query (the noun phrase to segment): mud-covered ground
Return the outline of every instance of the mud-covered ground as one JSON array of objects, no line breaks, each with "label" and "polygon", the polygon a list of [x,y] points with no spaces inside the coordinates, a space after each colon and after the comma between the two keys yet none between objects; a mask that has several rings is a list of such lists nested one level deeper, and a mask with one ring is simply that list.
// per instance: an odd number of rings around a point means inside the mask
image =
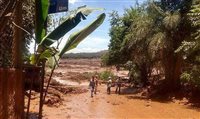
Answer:
[{"label": "mud-covered ground", "polygon": [[[95,72],[100,72],[106,70],[111,70],[116,74],[115,68],[102,68],[99,59],[71,59],[67,60],[61,60],[60,67],[56,69],[50,89],[43,109],[43,113],[44,119],[92,119],[96,118],[105,119],[125,119],[140,118],[144,119],[149,118],[153,119],[155,118],[159,119],[162,118],[166,119],[170,118],[179,119],[200,119],[200,108],[192,105],[186,98],[176,99],[170,101],[166,101],[149,99],[144,95],[142,93],[138,93],[138,89],[132,89],[125,87],[122,88],[122,94],[120,95],[114,93],[115,87],[113,87],[111,95],[106,94],[106,84],[99,85],[97,94],[91,99],[90,94],[88,87],[89,76]],[[39,97],[38,93],[33,93],[31,104],[31,118],[35,118],[37,114]],[[121,71],[117,74],[126,75],[128,73],[125,71]]]}]

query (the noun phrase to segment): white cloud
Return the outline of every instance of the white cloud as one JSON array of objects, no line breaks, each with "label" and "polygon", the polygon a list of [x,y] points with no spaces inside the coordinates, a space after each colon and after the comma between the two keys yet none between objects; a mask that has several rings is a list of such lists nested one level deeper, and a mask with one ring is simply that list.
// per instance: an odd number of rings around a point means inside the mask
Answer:
[{"label": "white cloud", "polygon": [[98,37],[94,36],[90,36],[88,37],[82,41],[78,47],[79,48],[87,47],[96,48],[103,48],[107,47],[108,43],[109,43],[109,39]]},{"label": "white cloud", "polygon": [[69,0],[69,3],[73,4],[79,0]]},{"label": "white cloud", "polygon": [[104,50],[107,50],[105,49],[91,48],[76,48],[72,50],[71,50],[68,52],[66,53],[89,53],[96,52]]},{"label": "white cloud", "polygon": [[[91,35],[84,39],[77,47],[77,48],[74,49],[69,51],[68,53],[73,53],[88,52],[97,52],[99,51],[108,49],[109,39],[109,37],[98,37],[94,34],[91,34]],[[66,42],[67,38],[68,40],[69,34],[68,34],[64,36],[63,41],[60,45],[59,48],[60,51],[64,46],[67,41]],[[34,42],[31,42],[29,50],[32,54],[34,51]],[[56,43],[55,42],[52,46],[56,47]]]},{"label": "white cloud", "polygon": [[[91,35],[93,36],[90,36],[83,40],[77,47],[77,48],[74,49],[69,51],[69,53],[73,53],[88,52],[97,52],[99,51],[108,49],[109,39],[98,37]],[[59,49],[63,49],[61,48],[65,46],[63,45],[66,43],[62,43]]]}]

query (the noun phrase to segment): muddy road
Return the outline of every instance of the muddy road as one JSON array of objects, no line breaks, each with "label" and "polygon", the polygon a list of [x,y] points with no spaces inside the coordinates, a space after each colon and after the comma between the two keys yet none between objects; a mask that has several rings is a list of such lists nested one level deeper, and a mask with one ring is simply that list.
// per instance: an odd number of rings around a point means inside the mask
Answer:
[{"label": "muddy road", "polygon": [[101,85],[97,94],[92,99],[89,92],[81,94],[71,95],[66,95],[64,99],[63,105],[57,108],[50,108],[45,107],[44,109],[45,119],[96,119],[94,118],[103,119],[126,119],[141,118],[146,119],[152,118],[162,119],[160,118],[167,119],[171,118],[176,119],[199,119],[200,117],[200,110],[196,109],[192,109],[188,106],[185,106],[181,101],[164,103],[160,102],[152,101],[141,97],[135,94],[127,94],[123,95],[114,94],[114,92],[113,91],[111,95],[106,95],[106,87],[105,85]]},{"label": "muddy road", "polygon": [[[62,99],[62,103],[56,106],[52,106],[44,105],[43,113],[45,119],[131,119],[135,118],[150,119],[155,119],[153,118],[162,119],[160,118],[167,119],[171,118],[176,119],[200,119],[200,109],[194,107],[187,103],[186,99],[175,100],[167,102],[152,100],[142,96],[140,93],[134,93],[137,91],[134,89],[128,89],[125,87],[123,87],[121,96],[114,93],[115,88],[113,86],[111,95],[106,94],[106,85],[103,84],[98,87],[98,91],[96,95],[91,99],[90,94],[88,87],[88,83],[89,85],[88,79],[82,80],[74,80],[74,75],[75,75],[87,72],[100,72],[106,70],[111,70],[115,73],[114,69],[104,68],[100,67],[100,60],[97,59],[87,60],[86,59],[82,60],[79,59],[75,60],[62,60],[60,66],[56,71],[57,75],[54,75],[54,79],[55,78],[62,83],[64,82],[64,85],[78,87],[85,90],[84,92],[80,93],[69,93],[61,95]],[[33,114],[35,113],[38,107],[36,99],[32,101],[32,105],[33,104],[31,109]],[[124,75],[127,73],[121,70],[121,74]],[[82,79],[83,77],[79,78]]]}]

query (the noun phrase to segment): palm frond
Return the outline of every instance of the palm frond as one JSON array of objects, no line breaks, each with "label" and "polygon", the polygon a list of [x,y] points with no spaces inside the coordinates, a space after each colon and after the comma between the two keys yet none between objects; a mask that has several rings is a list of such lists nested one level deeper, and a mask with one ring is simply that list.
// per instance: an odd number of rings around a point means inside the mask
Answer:
[{"label": "palm frond", "polygon": [[154,34],[152,38],[151,39],[149,46],[149,48],[151,51],[155,51],[160,49],[165,46],[164,45],[166,38],[166,34],[162,32],[157,32],[159,33]]},{"label": "palm frond", "polygon": [[171,30],[175,29],[175,27],[176,29],[179,24],[181,20],[181,17],[179,12],[177,11],[173,13],[169,12],[167,12],[165,18],[163,19],[163,23],[166,29]]},{"label": "palm frond", "polygon": [[194,36],[196,40],[200,39],[200,3],[193,5],[191,10],[189,14],[188,12],[188,15],[191,21],[193,26],[196,28],[197,28],[197,29],[193,35]]}]

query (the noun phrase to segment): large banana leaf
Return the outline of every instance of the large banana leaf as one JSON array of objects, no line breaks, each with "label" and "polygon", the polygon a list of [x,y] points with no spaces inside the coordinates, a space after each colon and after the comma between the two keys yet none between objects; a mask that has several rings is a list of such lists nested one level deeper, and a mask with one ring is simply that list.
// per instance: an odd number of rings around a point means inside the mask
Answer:
[{"label": "large banana leaf", "polygon": [[81,22],[81,19],[85,20],[87,15],[88,16],[92,11],[97,10],[101,10],[99,9],[91,8],[84,6],[80,7],[79,7],[77,11],[74,15],[69,16],[65,21],[54,30],[46,36],[45,36],[40,44],[41,45],[45,46],[49,46],[51,45],[62,37],[68,32],[76,26]]},{"label": "large banana leaf", "polygon": [[39,44],[45,35],[46,31],[45,30],[45,25],[46,19],[48,15],[49,1],[50,0],[35,0],[36,10],[36,16],[35,14],[36,18],[36,23],[35,21],[36,25],[35,30],[36,39],[36,43],[38,43]]},{"label": "large banana leaf", "polygon": [[78,7],[78,10],[77,8],[76,13],[82,12],[84,15],[88,16],[92,11],[97,10],[101,11],[105,9],[101,8],[92,8],[88,7],[85,5],[83,6]]},{"label": "large banana leaf", "polygon": [[99,15],[97,19],[89,25],[80,31],[75,33],[71,35],[70,36],[67,42],[64,47],[59,54],[59,55],[61,58],[63,54],[68,51],[76,47],[77,47],[78,44],[91,33],[102,24],[104,20],[106,15],[104,14],[106,13],[101,13],[103,14]]}]

